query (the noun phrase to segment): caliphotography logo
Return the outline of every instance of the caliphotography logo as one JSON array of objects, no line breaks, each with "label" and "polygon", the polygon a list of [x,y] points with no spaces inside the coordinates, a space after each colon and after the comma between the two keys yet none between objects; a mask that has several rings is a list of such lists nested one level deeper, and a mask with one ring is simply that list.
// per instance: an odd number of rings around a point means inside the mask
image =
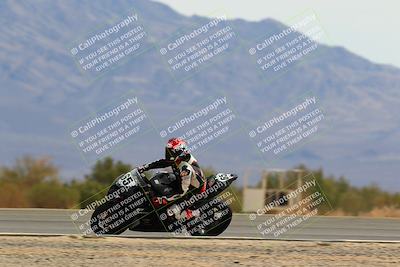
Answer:
[{"label": "caliphotography logo", "polygon": [[400,22],[398,2],[394,0],[378,1],[259,0],[245,1],[209,0],[102,0],[94,1],[14,0],[0,2],[0,209],[0,266],[321,266],[400,266],[400,163],[400,67],[398,26]]}]

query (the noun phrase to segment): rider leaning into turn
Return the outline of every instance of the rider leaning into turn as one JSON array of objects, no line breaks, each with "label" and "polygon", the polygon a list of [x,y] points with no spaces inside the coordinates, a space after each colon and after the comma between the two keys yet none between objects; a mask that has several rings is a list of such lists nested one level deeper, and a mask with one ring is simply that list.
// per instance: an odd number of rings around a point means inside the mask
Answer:
[{"label": "rider leaning into turn", "polygon": [[[165,159],[161,159],[157,161],[138,167],[139,172],[142,172],[153,169],[171,167],[176,178],[176,183],[177,185],[174,194],[170,194],[166,191],[162,197],[155,197],[153,200],[153,204],[160,205],[165,205],[172,201],[185,195],[191,189],[202,191],[205,189],[205,178],[203,173],[198,164],[197,160],[189,153],[187,143],[183,140],[179,138],[171,138],[167,143],[165,150]],[[164,189],[168,191],[168,188]]]}]

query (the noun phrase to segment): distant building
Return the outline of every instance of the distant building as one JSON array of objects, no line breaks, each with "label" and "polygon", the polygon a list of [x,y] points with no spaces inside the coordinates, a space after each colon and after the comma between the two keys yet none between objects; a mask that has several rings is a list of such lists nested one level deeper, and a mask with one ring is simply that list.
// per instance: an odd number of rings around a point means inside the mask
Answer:
[{"label": "distant building", "polygon": [[[247,187],[247,181],[245,180],[243,191],[243,212],[257,212],[257,210],[261,210],[272,202],[281,200],[280,204],[275,206],[267,213],[277,213],[283,209],[287,208],[291,206],[300,201],[302,197],[300,193],[297,197],[288,199],[288,201],[282,201],[286,195],[293,191],[293,187],[297,188],[302,186],[302,170],[295,169],[293,170],[270,170],[264,171],[261,180],[259,187]],[[278,176],[278,182],[279,180],[278,188],[268,188],[268,178],[270,174],[274,174]],[[285,179],[290,172],[294,172],[297,174],[295,184],[291,186],[283,184]]]}]

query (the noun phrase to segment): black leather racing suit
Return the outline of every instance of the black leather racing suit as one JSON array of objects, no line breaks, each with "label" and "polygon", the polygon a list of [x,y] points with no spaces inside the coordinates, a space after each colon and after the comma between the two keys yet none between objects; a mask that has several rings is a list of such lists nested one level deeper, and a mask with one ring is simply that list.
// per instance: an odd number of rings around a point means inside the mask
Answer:
[{"label": "black leather racing suit", "polygon": [[[169,202],[186,194],[188,190],[197,189],[201,189],[205,182],[205,178],[203,173],[197,161],[191,154],[188,153],[178,157],[175,160],[161,159],[143,166],[143,170],[145,171],[153,169],[164,168],[171,167],[176,179],[170,186],[175,189],[173,193],[169,193],[168,188],[163,193]],[[187,174],[183,176],[181,174]]]}]

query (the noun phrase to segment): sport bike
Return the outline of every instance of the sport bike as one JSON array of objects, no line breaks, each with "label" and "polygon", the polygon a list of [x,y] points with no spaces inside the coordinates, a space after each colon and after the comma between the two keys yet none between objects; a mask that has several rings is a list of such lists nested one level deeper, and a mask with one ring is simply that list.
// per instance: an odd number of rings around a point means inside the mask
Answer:
[{"label": "sport bike", "polygon": [[232,217],[232,212],[230,205],[234,200],[234,195],[227,189],[238,176],[234,174],[219,173],[206,178],[206,182],[200,190],[190,191],[174,202],[161,206],[156,206],[152,200],[155,197],[160,196],[164,186],[171,186],[176,180],[176,175],[166,172],[159,172],[149,179],[135,168],[131,171],[116,178],[109,189],[101,205],[96,207],[90,219],[91,230],[97,235],[108,234],[120,234],[128,229],[132,231],[157,232],[170,232],[176,234],[181,234],[197,236],[216,236],[224,232],[230,224]]}]

